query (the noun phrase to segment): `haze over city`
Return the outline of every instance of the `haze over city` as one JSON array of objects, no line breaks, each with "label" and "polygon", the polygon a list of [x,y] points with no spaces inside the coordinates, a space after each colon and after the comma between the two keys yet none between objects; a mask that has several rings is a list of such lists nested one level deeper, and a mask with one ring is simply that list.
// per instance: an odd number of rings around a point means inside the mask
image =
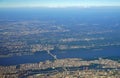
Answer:
[{"label": "haze over city", "polygon": [[0,0],[0,78],[120,78],[120,0]]}]

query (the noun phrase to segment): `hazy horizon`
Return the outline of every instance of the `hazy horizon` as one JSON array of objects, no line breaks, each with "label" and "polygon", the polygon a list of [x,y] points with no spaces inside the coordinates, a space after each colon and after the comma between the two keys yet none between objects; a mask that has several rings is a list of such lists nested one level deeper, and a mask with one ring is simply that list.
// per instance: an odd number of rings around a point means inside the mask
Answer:
[{"label": "hazy horizon", "polygon": [[43,0],[45,1],[41,0],[0,0],[0,8],[14,8],[29,7],[46,7],[53,8],[68,7],[83,7],[87,8],[85,7],[98,6],[120,6],[120,1],[118,0],[109,0],[111,1],[105,0],[96,1],[98,0],[73,0],[75,1],[71,0],[64,0],[66,1],[62,0]]}]

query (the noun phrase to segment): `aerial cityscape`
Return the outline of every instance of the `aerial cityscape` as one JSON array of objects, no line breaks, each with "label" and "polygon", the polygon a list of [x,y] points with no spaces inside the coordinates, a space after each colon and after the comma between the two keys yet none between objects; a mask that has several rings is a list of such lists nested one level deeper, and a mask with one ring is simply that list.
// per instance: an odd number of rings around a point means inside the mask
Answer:
[{"label": "aerial cityscape", "polygon": [[27,1],[21,0],[22,1],[14,0],[1,0],[0,3],[0,78],[120,78],[120,5],[120,1],[116,0],[112,0],[109,2],[106,0],[97,1],[93,0],[92,1],[86,0],[81,1],[77,0],[74,1],[70,0],[63,1],[57,0],[59,1],[51,0],[52,1],[47,0],[43,1],[44,0],[25,0]]}]

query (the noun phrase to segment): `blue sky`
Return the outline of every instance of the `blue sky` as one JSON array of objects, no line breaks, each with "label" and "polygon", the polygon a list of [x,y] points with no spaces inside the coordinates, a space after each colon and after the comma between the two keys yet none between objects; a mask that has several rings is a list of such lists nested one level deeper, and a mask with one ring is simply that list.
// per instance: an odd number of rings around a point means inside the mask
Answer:
[{"label": "blue sky", "polygon": [[76,6],[74,7],[79,6],[86,6],[84,7],[91,6],[120,6],[120,0],[0,0],[0,7],[71,7]]}]

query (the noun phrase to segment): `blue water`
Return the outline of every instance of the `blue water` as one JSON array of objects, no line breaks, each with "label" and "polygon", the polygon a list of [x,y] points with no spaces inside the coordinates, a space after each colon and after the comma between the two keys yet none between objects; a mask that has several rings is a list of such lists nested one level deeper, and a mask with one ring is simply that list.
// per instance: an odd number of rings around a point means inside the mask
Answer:
[{"label": "blue water", "polygon": [[[102,49],[104,50],[100,50],[86,49],[73,50],[69,51],[50,51],[54,54],[58,56],[57,57],[60,59],[69,58],[82,58],[86,59],[84,58],[88,59],[90,58],[109,57],[120,57],[120,46],[115,46],[111,47],[106,47]],[[27,56],[16,56],[5,58],[0,58],[0,65],[14,65],[18,64],[31,63],[35,63],[48,60],[53,60],[53,59],[49,54],[48,56],[47,52],[39,52],[33,55]]]}]

